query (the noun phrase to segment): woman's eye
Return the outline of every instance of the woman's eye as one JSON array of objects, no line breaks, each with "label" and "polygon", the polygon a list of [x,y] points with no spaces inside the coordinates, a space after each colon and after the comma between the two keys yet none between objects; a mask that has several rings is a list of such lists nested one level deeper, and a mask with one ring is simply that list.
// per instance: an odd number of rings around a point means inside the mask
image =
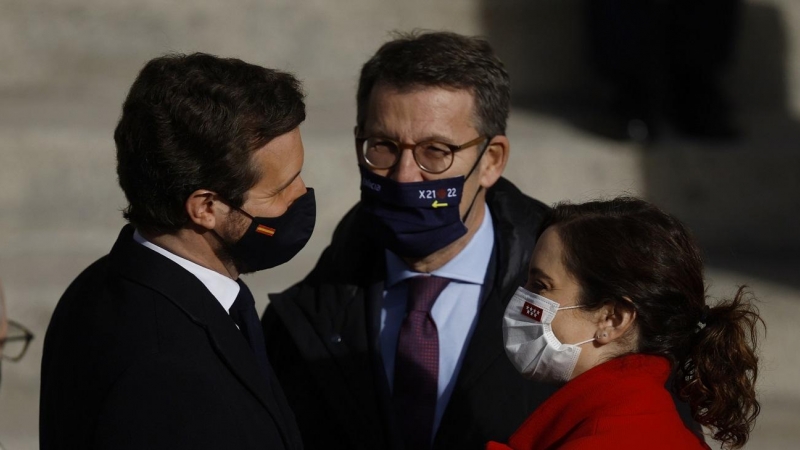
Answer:
[{"label": "woman's eye", "polygon": [[542,282],[538,280],[535,280],[530,283],[529,282],[530,289],[529,289],[531,292],[538,293],[546,290],[547,289],[546,285]]}]

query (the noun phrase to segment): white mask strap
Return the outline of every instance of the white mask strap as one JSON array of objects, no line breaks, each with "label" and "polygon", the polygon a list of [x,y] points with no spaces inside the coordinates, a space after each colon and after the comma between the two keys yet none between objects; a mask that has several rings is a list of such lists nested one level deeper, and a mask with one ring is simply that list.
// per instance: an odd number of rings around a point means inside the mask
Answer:
[{"label": "white mask strap", "polygon": [[576,305],[572,306],[564,307],[559,307],[558,310],[564,310],[580,308],[585,307],[582,305]]}]

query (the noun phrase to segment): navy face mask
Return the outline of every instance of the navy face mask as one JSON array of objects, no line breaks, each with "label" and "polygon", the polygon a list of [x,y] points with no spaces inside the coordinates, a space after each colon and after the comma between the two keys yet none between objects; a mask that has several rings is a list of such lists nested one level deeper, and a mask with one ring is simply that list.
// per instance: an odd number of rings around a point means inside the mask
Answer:
[{"label": "navy face mask", "polygon": [[459,209],[465,181],[477,165],[477,161],[468,175],[429,181],[400,183],[387,177],[380,176],[361,166],[361,189],[362,219],[366,222],[368,232],[372,238],[400,257],[420,258],[427,256],[450,244],[466,234],[467,229],[463,222],[469,214],[480,190],[476,193],[463,221],[459,214]]},{"label": "navy face mask", "polygon": [[315,226],[316,212],[315,194],[313,188],[307,188],[307,192],[295,200],[283,215],[271,218],[261,217],[255,217],[240,209],[242,213],[250,218],[252,222],[246,232],[236,243],[227,245],[227,250],[233,258],[240,273],[247,273],[271,268],[289,261],[305,246],[312,234]]}]

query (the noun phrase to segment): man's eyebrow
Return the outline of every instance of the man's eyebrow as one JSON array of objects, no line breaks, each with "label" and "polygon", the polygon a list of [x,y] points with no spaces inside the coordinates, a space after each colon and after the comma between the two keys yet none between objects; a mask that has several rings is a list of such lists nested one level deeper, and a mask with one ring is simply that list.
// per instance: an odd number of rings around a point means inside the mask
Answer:
[{"label": "man's eyebrow", "polygon": [[299,171],[287,181],[277,188],[274,192],[276,194],[280,193],[293,183],[297,177],[301,174],[302,169]]},{"label": "man's eyebrow", "polygon": [[[451,138],[437,133],[433,133],[425,136],[417,140],[415,144],[434,141],[449,144],[458,145]],[[373,132],[364,134],[364,137],[375,137],[384,138],[403,143],[406,143],[400,141],[395,137],[391,135],[380,130],[373,130]]]},{"label": "man's eyebrow", "polygon": [[420,140],[420,142],[425,142],[434,141],[456,145],[454,141],[449,137],[442,135],[437,134],[433,134],[428,136],[427,136]]}]

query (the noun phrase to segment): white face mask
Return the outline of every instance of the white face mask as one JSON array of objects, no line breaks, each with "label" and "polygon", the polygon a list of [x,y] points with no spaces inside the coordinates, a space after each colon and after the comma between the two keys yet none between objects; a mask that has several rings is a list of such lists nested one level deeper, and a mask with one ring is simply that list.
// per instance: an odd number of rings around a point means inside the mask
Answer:
[{"label": "white face mask", "polygon": [[564,383],[569,381],[581,351],[580,345],[593,341],[594,338],[575,344],[562,344],[553,333],[551,323],[557,311],[578,308],[582,306],[560,307],[559,303],[528,291],[520,286],[509,302],[504,314],[503,330],[506,353],[514,366],[524,377],[537,381]]}]

